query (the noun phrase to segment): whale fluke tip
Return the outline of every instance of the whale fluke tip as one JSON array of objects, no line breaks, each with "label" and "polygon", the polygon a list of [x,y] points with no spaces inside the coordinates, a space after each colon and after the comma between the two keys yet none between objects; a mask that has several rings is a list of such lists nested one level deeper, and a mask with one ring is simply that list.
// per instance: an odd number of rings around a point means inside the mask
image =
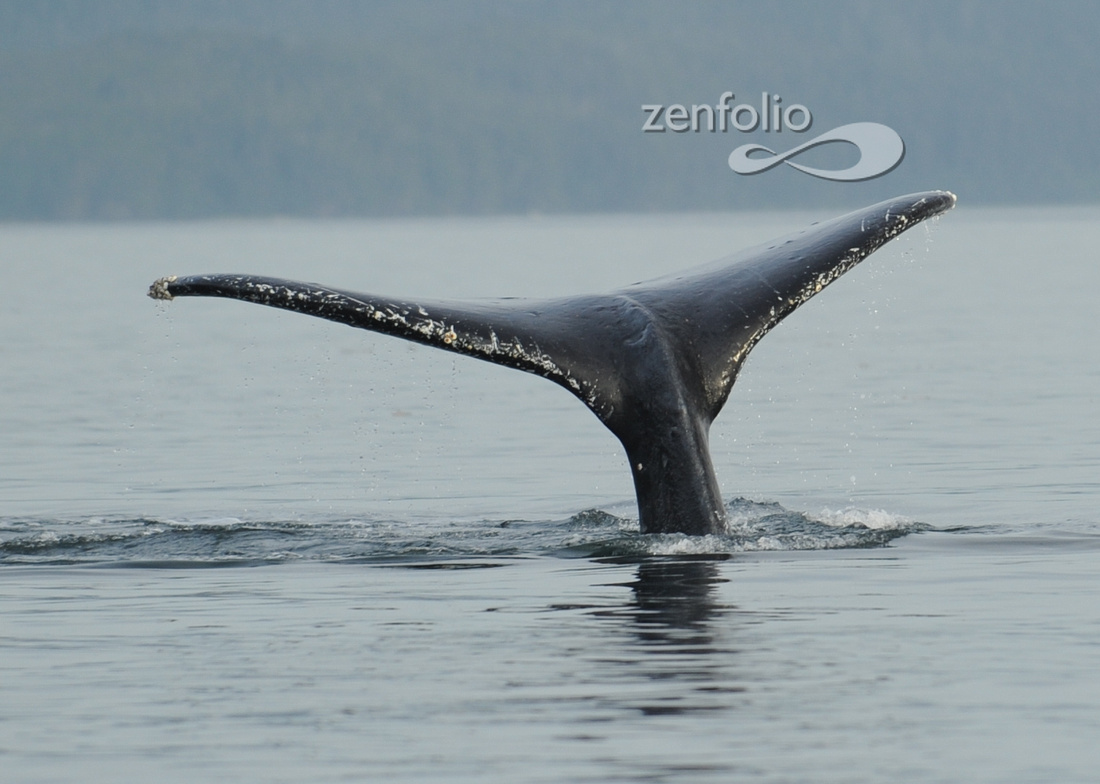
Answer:
[{"label": "whale fluke tip", "polygon": [[173,283],[177,280],[177,276],[172,275],[160,278],[151,285],[148,291],[148,297],[159,300],[171,300],[175,298],[169,290],[169,285]]}]

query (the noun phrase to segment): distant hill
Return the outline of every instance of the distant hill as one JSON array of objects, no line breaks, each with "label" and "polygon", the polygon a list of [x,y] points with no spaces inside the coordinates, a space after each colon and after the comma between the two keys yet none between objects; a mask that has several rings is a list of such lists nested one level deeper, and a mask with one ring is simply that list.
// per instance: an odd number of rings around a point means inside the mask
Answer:
[{"label": "distant hill", "polygon": [[[969,203],[1100,202],[1100,152],[1097,148],[1100,4],[808,2],[745,3],[565,2],[291,2],[287,0],[121,0],[33,2],[0,3],[0,220],[129,219],[269,215],[325,216],[684,210],[854,204],[922,188],[953,188]],[[904,137],[907,155],[895,172],[855,185],[817,180],[783,166],[755,177],[736,176],[725,163],[731,149],[750,140],[784,150],[830,128],[856,121],[885,122]],[[811,109],[814,123],[807,133],[642,133],[642,104],[713,104],[729,89],[739,102],[759,102],[762,90]]]}]

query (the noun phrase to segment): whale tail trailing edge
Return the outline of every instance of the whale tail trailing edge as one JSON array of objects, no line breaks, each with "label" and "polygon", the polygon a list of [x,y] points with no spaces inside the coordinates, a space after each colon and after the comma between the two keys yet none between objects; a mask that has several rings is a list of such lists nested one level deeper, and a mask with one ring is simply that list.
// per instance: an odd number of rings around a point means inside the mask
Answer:
[{"label": "whale tail trailing edge", "polygon": [[244,275],[212,275],[160,278],[148,291],[151,297],[204,296],[228,297],[291,310],[418,342],[540,375],[564,387],[583,401],[624,444],[634,477],[642,532],[723,533],[725,513],[709,453],[708,428],[723,406],[747,354],[768,331],[798,307],[890,239],[914,225],[954,206],[955,196],[946,192],[927,192],[886,201],[695,270],[639,284],[608,294],[544,300],[508,299],[482,303],[408,302],[292,281]]}]

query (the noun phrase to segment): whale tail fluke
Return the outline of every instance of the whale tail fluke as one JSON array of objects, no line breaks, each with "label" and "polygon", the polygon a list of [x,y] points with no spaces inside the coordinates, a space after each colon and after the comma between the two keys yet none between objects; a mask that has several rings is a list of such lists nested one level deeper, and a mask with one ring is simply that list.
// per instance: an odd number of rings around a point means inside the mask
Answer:
[{"label": "whale tail fluke", "polygon": [[940,191],[905,196],[869,207],[707,266],[606,294],[543,300],[507,299],[481,303],[409,302],[280,279],[226,274],[161,278],[149,288],[151,297],[204,296],[228,297],[291,310],[441,348],[543,376],[564,387],[583,401],[624,444],[634,475],[642,532],[721,533],[724,529],[723,505],[709,454],[708,427],[723,407],[747,354],[768,331],[798,307],[890,239],[919,222],[953,207],[955,195]]}]

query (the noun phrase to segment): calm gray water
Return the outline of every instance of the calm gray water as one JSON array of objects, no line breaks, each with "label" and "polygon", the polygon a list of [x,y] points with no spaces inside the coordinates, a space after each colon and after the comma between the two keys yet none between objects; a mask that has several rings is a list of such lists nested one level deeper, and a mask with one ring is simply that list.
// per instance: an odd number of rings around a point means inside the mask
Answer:
[{"label": "calm gray water", "polygon": [[144,291],[157,276],[220,271],[278,275],[415,298],[561,294],[604,290],[713,259],[797,229],[829,213],[382,221],[0,226],[0,780],[18,782],[86,781],[1083,782],[1100,778],[1100,363],[1097,359],[1100,208],[969,210],[964,206],[890,244],[787,320],[757,346],[712,433],[714,460],[733,519],[728,537],[639,536],[628,469],[617,443],[574,398],[540,378],[292,314],[229,301],[151,302]]}]

